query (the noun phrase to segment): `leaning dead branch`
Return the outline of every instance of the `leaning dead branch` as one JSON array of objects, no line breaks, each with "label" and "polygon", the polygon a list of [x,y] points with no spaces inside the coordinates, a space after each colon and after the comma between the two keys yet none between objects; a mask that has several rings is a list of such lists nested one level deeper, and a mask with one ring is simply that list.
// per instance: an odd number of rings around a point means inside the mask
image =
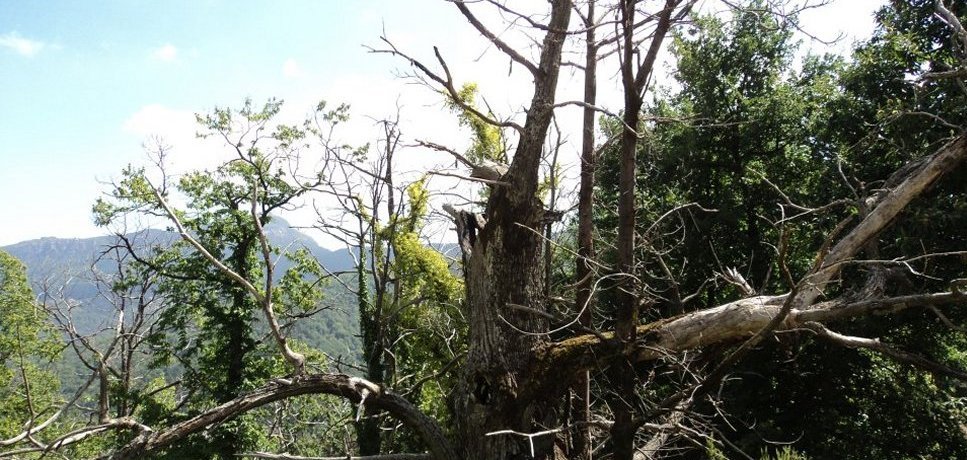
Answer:
[{"label": "leaning dead branch", "polygon": [[824,288],[840,271],[844,263],[854,256],[873,238],[885,229],[908,204],[921,194],[947,172],[952,170],[967,159],[967,136],[963,135],[954,139],[935,153],[921,162],[917,168],[904,178],[895,188],[884,191],[868,215],[854,228],[834,245],[825,256],[820,263],[805,280],[802,294],[796,301],[795,308],[808,308],[822,293]]},{"label": "leaning dead branch", "polygon": [[420,409],[402,397],[364,379],[343,374],[305,374],[290,380],[278,379],[254,391],[241,396],[184,421],[155,432],[145,432],[117,451],[105,455],[100,458],[117,460],[142,458],[149,453],[158,451],[192,434],[205,430],[211,426],[230,420],[246,412],[273,402],[302,395],[317,394],[328,394],[343,397],[355,404],[361,403],[365,395],[367,406],[388,412],[392,416],[400,420],[417,433],[424,442],[434,459],[455,460],[460,458],[442,430],[434,420],[422,413]]}]

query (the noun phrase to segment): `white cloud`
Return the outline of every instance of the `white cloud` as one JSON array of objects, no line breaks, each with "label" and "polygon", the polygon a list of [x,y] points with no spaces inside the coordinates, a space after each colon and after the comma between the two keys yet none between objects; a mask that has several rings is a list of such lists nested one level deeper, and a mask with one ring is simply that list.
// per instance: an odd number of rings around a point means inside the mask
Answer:
[{"label": "white cloud", "polygon": [[174,45],[166,44],[161,47],[153,51],[152,57],[158,60],[166,62],[171,62],[177,59],[178,55],[178,49]]},{"label": "white cloud", "polygon": [[296,78],[304,76],[304,73],[301,67],[295,59],[289,58],[283,63],[282,72],[285,77],[290,78]]},{"label": "white cloud", "polygon": [[31,57],[38,53],[47,46],[45,43],[25,38],[21,36],[16,32],[11,32],[4,35],[0,36],[0,46],[8,48],[24,56]]},{"label": "white cloud", "polygon": [[136,134],[143,135],[165,134],[182,131],[188,128],[189,134],[193,134],[195,129],[194,114],[189,111],[171,109],[159,104],[150,104],[141,108],[124,122],[123,127],[125,131]]},{"label": "white cloud", "polygon": [[151,104],[142,107],[124,121],[122,128],[125,132],[135,135],[149,147],[153,146],[155,139],[160,139],[161,143],[169,147],[166,164],[171,167],[170,171],[175,173],[199,169],[212,168],[230,156],[231,152],[223,147],[223,142],[215,138],[199,139],[196,135],[200,130],[193,111],[174,109],[158,104]]}]

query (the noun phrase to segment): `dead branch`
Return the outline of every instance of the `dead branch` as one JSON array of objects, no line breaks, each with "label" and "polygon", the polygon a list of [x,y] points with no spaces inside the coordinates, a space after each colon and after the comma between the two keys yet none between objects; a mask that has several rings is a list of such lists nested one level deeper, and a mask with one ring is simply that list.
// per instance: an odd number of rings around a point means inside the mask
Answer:
[{"label": "dead branch", "polygon": [[428,460],[432,458],[429,454],[409,454],[405,453],[399,454],[392,454],[365,456],[355,456],[347,455],[343,456],[315,457],[302,456],[286,454],[277,454],[262,452],[247,453],[239,454],[237,456],[243,458],[254,458],[272,460]]},{"label": "dead branch", "polygon": [[830,330],[818,322],[806,322],[804,326],[815,332],[821,337],[839,345],[851,348],[863,348],[873,350],[902,363],[910,364],[933,373],[955,378],[967,382],[967,372],[944,365],[916,354],[900,350],[882,342],[878,339],[872,339],[840,334]]},{"label": "dead branch", "polygon": [[445,78],[429,69],[425,64],[401,51],[385,36],[380,39],[390,48],[386,49],[369,48],[371,53],[388,54],[401,57],[407,60],[429,79],[443,87],[451,101],[466,111],[478,117],[482,120],[494,126],[505,128],[511,128],[518,132],[523,132],[523,127],[511,121],[499,121],[486,114],[482,113],[470,104],[465,103],[461,98],[449,69],[438,48],[434,47],[435,55],[444,72]]},{"label": "dead branch", "polygon": [[118,451],[106,454],[100,458],[117,460],[142,458],[147,454],[164,448],[192,434],[229,420],[245,412],[270,403],[301,395],[316,394],[328,394],[343,397],[356,404],[364,401],[371,408],[386,411],[415,431],[424,442],[435,460],[455,460],[459,458],[451,444],[435,421],[424,414],[415,406],[400,396],[366,380],[342,374],[327,374],[305,374],[291,380],[277,379],[259,389],[241,396],[189,419],[156,432],[144,433]]},{"label": "dead branch", "polygon": [[[600,364],[600,359],[614,359],[622,355],[639,362],[660,359],[667,353],[679,353],[712,345],[733,343],[753,336],[767,326],[779,313],[786,300],[786,295],[778,296],[761,296],[743,299],[712,308],[650,323],[637,328],[638,341],[633,351],[623,352],[613,346],[614,332],[606,332],[599,336],[588,334],[540,346],[535,351],[536,358],[551,369],[587,369]],[[850,302],[824,302],[806,310],[792,309],[775,331],[799,329],[812,322],[820,323],[844,320],[871,315],[886,315],[913,308],[964,303],[964,296],[954,292],[933,293],[891,297]]]},{"label": "dead branch", "polygon": [[527,68],[530,73],[536,77],[542,76],[542,71],[535,64],[522,55],[516,50],[498,37],[487,28],[469,9],[463,1],[457,0],[452,0],[454,4],[464,16],[478,31],[501,51],[513,60]]},{"label": "dead branch", "polygon": [[806,279],[801,296],[796,301],[795,308],[808,308],[822,293],[824,288],[839,272],[844,262],[850,259],[872,239],[888,226],[905,207],[947,172],[952,170],[967,158],[967,136],[961,135],[947,144],[938,151],[925,159],[894,188],[884,192],[866,217],[854,228],[834,245]]},{"label": "dead branch", "polygon": [[[484,160],[479,164],[471,161],[463,155],[448,147],[432,142],[418,140],[417,145],[429,148],[434,150],[448,153],[460,162],[471,169],[471,175],[469,179],[459,176],[453,176],[471,180],[475,180],[492,185],[510,185],[499,180],[508,170],[508,166],[496,162]],[[439,175],[447,175],[449,174],[435,173]]]}]

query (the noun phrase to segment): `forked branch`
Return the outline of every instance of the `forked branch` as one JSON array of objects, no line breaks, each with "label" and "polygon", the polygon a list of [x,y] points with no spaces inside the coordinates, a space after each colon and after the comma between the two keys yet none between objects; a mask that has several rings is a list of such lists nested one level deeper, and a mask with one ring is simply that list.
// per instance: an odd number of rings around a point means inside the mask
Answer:
[{"label": "forked branch", "polygon": [[[150,187],[158,203],[163,209],[176,228],[180,236],[200,253],[207,260],[221,272],[242,286],[261,306],[272,329],[272,333],[281,351],[286,359],[293,367],[294,375],[301,375],[304,371],[305,359],[303,355],[294,351],[289,347],[276,319],[271,302],[271,274],[267,283],[266,293],[262,293],[248,280],[227,266],[220,260],[212,255],[204,246],[187,231],[175,212],[166,201],[160,191],[149,182]],[[261,227],[257,215],[254,216],[264,250],[267,250],[264,231]],[[255,212],[256,203],[253,195],[253,215]],[[267,258],[266,263],[270,266],[271,260]],[[263,254],[268,257],[267,251]]]}]

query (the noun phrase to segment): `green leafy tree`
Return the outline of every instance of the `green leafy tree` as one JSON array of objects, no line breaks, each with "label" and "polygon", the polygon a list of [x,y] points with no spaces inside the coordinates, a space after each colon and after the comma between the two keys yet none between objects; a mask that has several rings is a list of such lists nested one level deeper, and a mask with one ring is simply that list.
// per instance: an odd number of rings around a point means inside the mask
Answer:
[{"label": "green leafy tree", "polygon": [[[169,247],[156,247],[150,258],[138,260],[161,280],[157,289],[173,307],[163,310],[157,329],[149,339],[155,350],[155,367],[164,368],[177,363],[183,370],[182,387],[188,396],[183,411],[160,412],[161,422],[178,420],[234,398],[258,386],[284,369],[284,364],[274,353],[274,343],[261,339],[267,332],[266,318],[259,313],[267,299],[273,299],[279,314],[298,314],[316,309],[321,299],[316,285],[323,274],[317,262],[302,250],[284,254],[269,244],[263,230],[275,213],[284,209],[323,180],[318,174],[299,181],[289,175],[310,131],[309,122],[302,126],[279,125],[274,128],[269,124],[281,109],[281,102],[270,101],[258,109],[248,100],[240,110],[217,109],[210,115],[197,117],[205,137],[222,138],[237,157],[210,171],[190,171],[169,185],[170,177],[162,177],[158,185],[152,183],[144,169],[128,168],[108,199],[99,200],[95,206],[97,221],[104,226],[123,220],[131,211],[171,219],[184,238]],[[205,436],[198,436],[168,451],[173,458],[234,458],[234,454],[258,447],[264,435],[256,416],[250,414],[227,422]],[[284,256],[291,267],[279,277],[274,271],[277,260]],[[173,209],[169,202],[183,200],[185,209]],[[317,110],[325,117],[332,117],[322,103]],[[164,148],[158,149],[159,163],[164,161]],[[258,298],[240,279],[259,292]],[[228,270],[217,267],[214,258]]]},{"label": "green leafy tree", "polygon": [[[841,196],[856,198],[856,212],[863,217],[868,211],[863,204],[885,187],[896,186],[890,171],[916,169],[925,152],[935,150],[964,129],[967,100],[961,81],[930,76],[962,67],[963,49],[949,28],[936,14],[936,1],[890,2],[877,12],[878,27],[872,38],[856,47],[852,62],[843,68],[836,82],[841,91],[828,98],[829,123],[816,125],[815,138],[831,158],[839,158],[844,177],[833,190]],[[768,404],[755,403],[754,416],[777,420],[765,433],[800,432],[803,439],[797,444],[813,457],[958,458],[967,455],[967,442],[962,433],[964,392],[951,378],[889,361],[874,353],[845,353],[818,342],[804,349],[767,355],[759,364],[779,354],[797,352],[798,359],[789,367],[776,369],[773,377],[759,381],[771,390]],[[863,257],[872,260],[904,259],[903,254],[924,254],[923,262],[906,265],[876,264],[843,274],[849,280],[873,274],[882,281],[872,287],[893,294],[943,289],[947,280],[965,276],[964,263],[956,257],[934,257],[963,247],[967,212],[965,168],[961,167],[907,209],[906,216],[864,249]],[[903,326],[878,318],[852,324],[848,332],[859,335],[885,337],[903,349],[916,349],[937,360],[961,368],[966,364],[960,351],[966,345],[964,333],[944,323],[964,321],[959,310],[942,319],[931,313],[907,314]],[[964,2],[946,2],[962,21],[967,13]],[[821,430],[813,423],[801,423],[804,419],[829,420]],[[756,365],[749,372],[763,372],[763,366]],[[862,453],[851,446],[863,445]]]},{"label": "green leafy tree", "polygon": [[37,306],[33,292],[28,283],[23,265],[17,259],[5,252],[0,251],[0,360],[5,364],[0,371],[0,440],[15,438],[39,425],[58,408],[62,402],[59,393],[59,382],[48,366],[59,356],[59,349],[54,332],[47,321],[47,313]]},{"label": "green leafy tree", "polygon": [[[815,101],[863,103],[826,74],[836,69],[835,61],[817,60],[806,71],[787,76],[782,69],[785,32],[755,7],[736,22],[746,32],[735,37],[729,25],[712,41],[707,62],[720,65],[724,83],[704,78],[710,88],[655,109],[676,120],[703,120],[693,126],[657,125],[639,112],[664,36],[682,24],[694,1],[668,0],[656,8],[633,0],[606,3],[604,16],[588,14],[576,30],[569,24],[581,9],[568,0],[549,1],[547,16],[517,14],[505,3],[452,3],[495,48],[533,81],[533,98],[518,119],[500,121],[477,109],[457,89],[450,68],[438,50],[432,67],[408,56],[389,42],[379,51],[403,57],[425,82],[445,90],[451,102],[488,124],[515,134],[513,154],[508,165],[482,165],[442,146],[489,186],[485,204],[472,203],[469,210],[445,208],[453,217],[462,254],[465,295],[458,313],[466,319],[466,334],[448,352],[466,348],[466,358],[433,364],[433,374],[399,372],[406,364],[404,352],[417,355],[433,348],[404,346],[441,308],[415,315],[411,328],[404,319],[410,308],[424,302],[432,308],[437,296],[448,297],[457,287],[442,276],[444,266],[408,236],[407,215],[419,215],[424,194],[411,188],[411,196],[377,195],[374,190],[395,190],[391,158],[375,159],[376,169],[362,157],[336,163],[341,174],[325,183],[358,228],[340,234],[357,249],[360,262],[356,273],[368,372],[381,380],[306,369],[307,351],[292,349],[274,314],[290,307],[273,287],[272,248],[265,241],[260,206],[273,203],[272,170],[259,167],[279,150],[256,148],[230,137],[228,145],[251,170],[211,172],[207,177],[168,187],[165,181],[131,170],[112,199],[97,210],[113,216],[139,210],[171,221],[188,244],[165,260],[163,250],[149,261],[159,274],[198,254],[214,268],[184,270],[186,282],[196,275],[209,280],[190,286],[211,293],[184,294],[199,310],[172,331],[208,332],[201,344],[167,348],[185,367],[211,359],[209,351],[230,349],[227,325],[239,309],[247,335],[274,339],[279,353],[272,358],[261,340],[244,352],[243,384],[253,389],[218,405],[214,396],[222,376],[189,376],[196,390],[181,411],[159,398],[162,420],[149,430],[130,422],[82,427],[92,434],[130,430],[138,434],[110,454],[117,457],[227,455],[201,449],[238,435],[240,449],[262,444],[278,451],[296,444],[256,439],[254,427],[276,426],[265,409],[310,394],[337,394],[357,409],[357,421],[369,427],[384,411],[419,437],[432,459],[492,460],[573,457],[568,432],[584,423],[571,423],[569,393],[580,374],[598,393],[595,418],[584,417],[604,439],[588,439],[601,454],[620,460],[633,460],[637,452],[695,449],[685,455],[722,457],[721,451],[761,452],[763,439],[789,439],[800,423],[811,424],[798,447],[809,457],[833,457],[854,451],[841,442],[863,430],[867,457],[962,457],[957,442],[942,444],[960,415],[956,397],[947,411],[903,412],[910,407],[891,401],[937,389],[922,400],[960,391],[948,378],[964,379],[963,372],[897,348],[891,343],[946,346],[945,363],[962,358],[956,335],[933,334],[924,312],[963,305],[963,267],[949,261],[963,255],[962,233],[938,220],[935,235],[913,233],[922,210],[947,209],[918,198],[951,198],[956,203],[964,192],[938,179],[967,160],[967,135],[941,145],[942,136],[910,143],[923,158],[888,179],[861,176],[861,164],[836,127],[822,121],[831,117]],[[625,113],[609,134],[620,134],[616,185],[602,178],[599,232],[612,237],[615,221],[603,210],[618,202],[617,250],[588,274],[593,289],[622,290],[611,309],[595,309],[593,321],[572,321],[555,316],[541,230],[555,218],[540,198],[547,138],[557,108],[593,102],[560,101],[555,91],[574,38],[597,23],[618,35],[601,39],[620,56]],[[528,52],[516,50],[475,15],[476,8],[491,7],[544,39]],[[864,349],[841,359],[813,356],[815,366],[794,377],[783,373],[796,354],[812,353],[811,340]],[[687,236],[699,210],[686,199],[719,200],[733,229],[701,227],[710,234]],[[242,115],[242,131],[289,149],[288,138],[311,127],[279,128],[273,132],[253,109]],[[652,153],[687,159],[694,149],[716,161],[689,161],[672,176],[672,166],[644,172],[653,181],[636,185],[636,169]],[[437,375],[447,378],[455,366],[446,417],[431,417],[440,396],[416,390]],[[674,234],[725,253],[731,260],[704,259],[706,266],[688,259],[699,245],[676,246],[669,241]],[[666,145],[667,139],[690,141],[678,129],[692,129],[697,138],[708,132],[717,144],[697,140],[687,153]],[[828,197],[848,193],[842,207],[795,203],[824,195],[808,189],[826,186]],[[815,207],[792,220],[760,206],[759,198],[780,202],[786,210]],[[237,250],[244,222],[255,228],[256,254]],[[378,451],[409,447],[403,436],[378,433]],[[834,333],[825,324],[838,323],[847,333],[884,331],[892,334],[886,341]],[[963,74],[963,60],[950,50],[958,67],[931,71],[930,79]],[[846,396],[846,410],[828,411],[836,401],[815,388],[832,389]],[[702,283],[718,270],[727,282],[711,293]],[[870,91],[871,122],[882,122],[881,106]],[[885,268],[916,269],[910,285]],[[225,206],[221,196],[246,187],[235,207]],[[923,62],[901,73],[913,81],[928,67]],[[234,114],[215,113],[215,127],[229,126]],[[721,119],[748,140],[714,128]],[[911,428],[891,442],[881,443],[896,428]],[[920,249],[950,247],[958,250],[926,255]],[[782,161],[807,167],[794,173],[782,169]],[[764,454],[794,458],[803,455],[773,450]],[[896,159],[904,145],[903,136],[894,137]],[[264,311],[264,323],[250,319],[255,308]],[[694,105],[736,113],[702,113]],[[429,395],[436,405],[410,402]],[[832,177],[840,182],[811,182],[816,177]],[[223,239],[202,242],[212,230]],[[761,239],[777,241],[773,254]],[[941,94],[938,103],[955,99],[955,94]],[[768,406],[750,399],[777,398]],[[719,191],[699,196],[702,185]],[[821,375],[826,368],[836,371],[835,379]],[[932,412],[941,422],[923,423]],[[735,149],[734,159],[717,142]],[[787,129],[805,137],[785,138]],[[681,49],[705,52],[700,44]],[[745,56],[733,63],[725,53]],[[235,303],[237,291],[250,299]],[[870,316],[888,314],[892,323]],[[932,113],[949,123],[950,114]]]},{"label": "green leafy tree", "polygon": [[[832,93],[836,86],[827,72],[838,64],[830,59],[812,59],[798,76],[789,70],[795,48],[791,24],[769,13],[764,2],[751,2],[735,12],[731,20],[717,16],[695,16],[692,26],[675,34],[671,50],[676,59],[676,91],[666,90],[649,108],[638,130],[642,133],[637,149],[638,254],[648,308],[641,314],[654,320],[708,308],[758,293],[788,288],[783,266],[801,274],[809,266],[817,235],[831,227],[830,218],[776,224],[787,216],[776,210],[783,193],[788,202],[782,204],[821,202],[828,194],[817,192],[831,179],[831,164],[809,141],[815,120],[824,119],[824,99],[815,95]],[[637,370],[641,375],[660,374],[640,397],[649,402],[672,397],[686,383],[679,379],[680,373],[702,375],[703,368],[722,359],[723,348],[706,349],[689,363],[666,363]],[[609,230],[617,225],[619,159],[618,147],[606,149],[598,175],[600,205],[596,218],[603,237],[610,243],[618,237]],[[614,308],[617,293],[612,288],[601,295],[602,309]],[[723,277],[735,272],[742,275],[745,285],[737,288]],[[604,130],[617,136],[623,126],[606,118]],[[763,441],[757,439],[740,447],[747,451],[758,451]],[[732,381],[728,387],[744,392],[745,384]],[[618,254],[604,252],[609,263],[617,260]],[[788,206],[789,217],[801,210]]]},{"label": "green leafy tree", "polygon": [[[793,433],[801,438],[796,446],[814,457],[957,458],[967,455],[967,441],[962,434],[964,391],[947,376],[929,373],[865,352],[847,353],[822,342],[765,353],[746,372],[771,377],[749,379],[751,389],[730,394],[737,406],[745,406],[752,417],[761,421],[760,433],[773,439]],[[889,172],[916,168],[925,152],[933,151],[963,130],[967,97],[958,80],[931,78],[931,74],[961,67],[963,54],[949,27],[936,14],[936,1],[891,2],[877,12],[878,28],[871,39],[858,45],[849,64],[840,68],[835,80],[838,90],[825,97],[828,122],[816,122],[812,131],[817,151],[839,161],[843,179],[829,182],[829,193],[855,199],[855,212],[863,217],[868,211],[863,204],[883,188],[896,186]],[[943,289],[947,280],[965,276],[963,261],[953,257],[930,257],[962,249],[967,203],[964,199],[967,177],[963,166],[906,210],[906,216],[865,248],[863,257],[872,260],[904,259],[903,254],[922,253],[924,262],[905,266],[874,264],[845,272],[847,280],[873,275],[881,281],[870,288],[894,294]],[[941,320],[935,314],[909,313],[902,324],[877,318],[851,324],[847,332],[859,335],[885,337],[903,349],[921,350],[928,356],[962,369],[965,364],[961,351],[966,343],[964,334],[944,322],[962,323],[961,311],[952,311]],[[788,366],[777,367],[765,364],[795,352],[797,359]],[[963,20],[967,10],[962,2],[951,3],[952,12]],[[742,397],[754,393],[769,395],[766,399]],[[813,195],[824,196],[821,188]]]},{"label": "green leafy tree", "polygon": [[[656,313],[667,316],[702,307],[711,307],[736,296],[736,290],[723,283],[704,284],[716,274],[734,266],[757,291],[774,288],[784,283],[776,267],[778,227],[770,222],[779,221],[776,186],[795,204],[821,200],[826,194],[815,195],[832,178],[830,164],[809,142],[812,120],[824,117],[823,101],[810,95],[834,91],[834,82],[824,73],[832,63],[820,59],[808,61],[804,74],[819,74],[812,79],[788,74],[794,49],[790,25],[764,12],[764,4],[754,3],[728,23],[715,16],[699,16],[691,28],[676,35],[671,49],[677,60],[675,76],[679,90],[656,101],[650,109],[651,120],[641,127],[646,132],[639,146],[638,198],[643,216],[641,231],[651,228],[640,248],[658,298]],[[607,204],[616,201],[617,158],[609,155],[599,171],[602,198]],[[800,235],[817,233],[815,227],[794,232],[791,247],[815,245],[814,236],[798,242]],[[806,253],[786,254],[786,263],[802,270],[810,262]],[[614,222],[615,216],[607,213],[608,205],[598,217],[603,222]],[[664,213],[679,206],[687,207],[670,216]],[[699,295],[686,304],[683,299],[697,291]],[[616,124],[606,124],[607,131],[619,128]],[[790,208],[789,216],[799,211]]]},{"label": "green leafy tree", "polygon": [[[639,148],[639,198],[648,219],[639,229],[648,241],[641,248],[657,309],[653,315],[669,316],[750,295],[726,280],[727,269],[734,265],[756,292],[774,290],[784,285],[783,267],[800,274],[813,262],[811,252],[839,221],[852,213],[865,214],[864,202],[886,185],[881,179],[926,152],[933,151],[958,130],[963,119],[964,95],[953,81],[917,80],[923,75],[957,67],[958,59],[950,54],[949,29],[933,16],[934,2],[896,3],[878,13],[881,25],[877,35],[857,49],[853,64],[831,57],[807,57],[800,71],[791,71],[790,25],[763,13],[763,4],[754,2],[730,23],[714,18],[699,18],[689,33],[678,34],[674,43],[679,91],[655,102]],[[878,455],[893,458],[942,458],[963,456],[964,437],[959,434],[961,393],[945,379],[866,353],[844,353],[835,346],[806,339],[756,351],[734,373],[742,376],[721,389],[722,413],[756,422],[747,426],[731,420],[720,432],[747,452],[757,450],[764,440],[797,439],[796,448],[816,458]],[[914,250],[925,254],[955,251],[964,244],[953,229],[962,228],[964,180],[953,178],[909,211],[915,217],[895,226],[865,248],[865,258],[889,260]],[[963,363],[955,350],[963,346],[963,335],[929,316],[912,315],[901,328],[893,321],[873,319],[853,323],[846,331],[861,335],[884,336],[908,349],[924,350],[945,362]],[[941,257],[922,267],[929,276],[919,277],[904,268],[882,271],[880,288],[894,294],[944,288],[935,280],[963,277],[962,262]],[[600,175],[605,200],[614,200],[616,160],[608,158]],[[682,209],[683,219],[669,218],[664,211],[693,202],[712,210]],[[843,275],[855,281],[884,269],[875,264],[860,271],[849,270]],[[708,350],[700,362],[718,359],[717,350]],[[698,293],[689,304],[681,300],[691,293]],[[862,452],[853,448],[861,438]]]}]

